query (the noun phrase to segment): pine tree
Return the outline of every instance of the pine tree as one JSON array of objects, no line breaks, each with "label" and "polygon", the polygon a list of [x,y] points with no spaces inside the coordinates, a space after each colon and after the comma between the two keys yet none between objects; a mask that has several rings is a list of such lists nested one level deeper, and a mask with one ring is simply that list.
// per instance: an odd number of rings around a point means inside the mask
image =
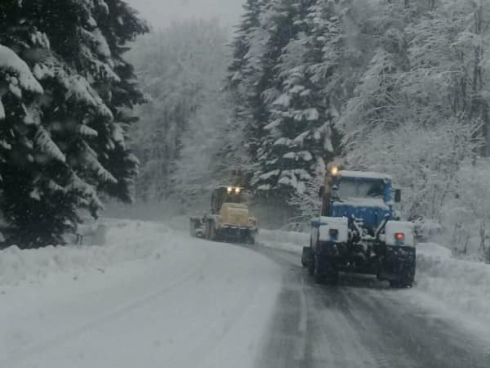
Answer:
[{"label": "pine tree", "polygon": [[304,193],[313,181],[318,181],[315,177],[321,168],[337,154],[336,149],[339,143],[332,124],[334,113],[331,107],[330,97],[334,89],[333,76],[339,62],[338,49],[340,40],[339,18],[336,14],[334,2],[303,2],[293,22],[296,28],[296,34],[283,49],[277,67],[276,84],[280,86],[268,94],[277,96],[270,105],[271,112],[269,122],[265,127],[266,135],[262,142],[259,159],[260,167],[255,174],[254,182],[258,189],[265,193],[270,192],[286,197],[294,193]]},{"label": "pine tree", "polygon": [[123,109],[141,100],[141,96],[132,83],[132,69],[122,58],[126,43],[147,30],[146,26],[138,20],[134,11],[122,1],[75,1],[55,0],[48,2],[35,0],[27,2],[7,1],[0,4],[0,43],[11,49],[25,64],[42,87],[36,94],[30,93],[21,94],[18,87],[3,95],[2,101],[6,107],[6,118],[1,127],[7,133],[9,150],[0,164],[3,180],[0,185],[3,194],[1,209],[13,228],[14,235],[10,241],[27,247],[50,244],[63,244],[63,234],[74,230],[80,220],[79,209],[88,209],[94,217],[103,207],[97,192],[102,191],[126,201],[130,199],[130,186],[136,173],[136,160],[125,147],[125,125],[133,119],[123,117]]},{"label": "pine tree", "polygon": [[[234,121],[236,126],[242,130],[249,157],[252,162],[256,160],[260,133],[267,110],[262,95],[263,90],[264,66],[263,62],[267,39],[267,33],[262,26],[264,14],[271,0],[248,0],[244,6],[244,13],[233,43],[233,58],[228,71],[226,89],[231,96],[234,106]],[[248,171],[254,170],[250,167]]]},{"label": "pine tree", "polygon": [[248,61],[247,56],[251,48],[251,43],[252,33],[260,26],[260,16],[264,0],[247,0],[243,7],[243,15],[235,33],[235,37],[231,46],[233,50],[232,61],[228,69],[228,81],[229,87],[235,87],[246,78],[247,66]]}]

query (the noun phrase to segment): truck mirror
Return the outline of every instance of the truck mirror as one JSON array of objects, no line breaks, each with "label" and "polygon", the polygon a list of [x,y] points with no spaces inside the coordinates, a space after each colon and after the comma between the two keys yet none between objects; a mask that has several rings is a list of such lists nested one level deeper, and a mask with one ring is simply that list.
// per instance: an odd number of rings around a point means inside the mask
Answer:
[{"label": "truck mirror", "polygon": [[395,203],[400,203],[402,198],[402,194],[400,189],[396,189],[395,192],[395,197],[394,199]]},{"label": "truck mirror", "polygon": [[325,186],[323,184],[319,189],[319,190],[318,194],[320,198],[323,198],[325,190]]}]

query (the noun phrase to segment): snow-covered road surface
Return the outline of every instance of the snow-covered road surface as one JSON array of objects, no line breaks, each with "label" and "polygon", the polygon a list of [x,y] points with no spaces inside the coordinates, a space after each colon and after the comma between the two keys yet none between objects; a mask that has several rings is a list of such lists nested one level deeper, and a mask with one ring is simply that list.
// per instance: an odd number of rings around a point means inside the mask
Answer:
[{"label": "snow-covered road surface", "polygon": [[392,290],[370,278],[344,277],[339,287],[315,285],[301,266],[298,254],[291,253],[302,241],[302,237],[286,239],[284,234],[265,233],[269,247],[256,246],[252,249],[235,245],[214,243],[198,240],[160,224],[127,222],[122,224],[110,224],[106,245],[102,247],[60,248],[23,252],[13,249],[0,256],[0,368],[185,368],[190,367],[235,368],[333,368],[380,367],[413,368],[490,367],[490,342],[485,325],[471,326],[420,290]]},{"label": "snow-covered road surface", "polygon": [[278,264],[282,265],[284,272],[283,285],[268,338],[257,366],[263,368],[314,367],[331,368],[369,368],[406,368],[458,368],[462,367],[483,368],[490,366],[490,347],[488,338],[452,318],[452,314],[437,310],[437,304],[429,303],[415,290],[391,290],[384,284],[367,277],[343,277],[340,286],[334,287],[315,285],[300,264],[300,260],[295,254],[264,248],[259,251],[266,254]]},{"label": "snow-covered road surface", "polygon": [[162,232],[158,243],[140,260],[118,262],[103,269],[85,269],[74,276],[69,273],[56,273],[38,283],[22,283],[15,287],[5,286],[0,297],[0,368],[95,368],[176,367],[253,367],[260,348],[260,342],[269,321],[281,284],[281,269],[274,262],[248,249],[190,239],[184,235],[175,237],[171,232]]}]

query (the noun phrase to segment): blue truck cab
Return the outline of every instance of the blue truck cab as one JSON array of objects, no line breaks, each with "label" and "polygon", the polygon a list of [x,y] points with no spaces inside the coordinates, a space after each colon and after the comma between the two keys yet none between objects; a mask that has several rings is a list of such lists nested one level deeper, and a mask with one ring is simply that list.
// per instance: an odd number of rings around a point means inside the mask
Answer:
[{"label": "blue truck cab", "polygon": [[393,287],[412,286],[415,273],[415,246],[412,223],[400,221],[396,215],[393,205],[401,200],[401,191],[393,189],[392,179],[389,175],[377,173],[339,170],[335,166],[325,177],[325,186],[319,191],[322,202],[322,208],[320,216],[312,221],[312,226],[310,246],[304,248],[302,262],[319,283],[325,280],[336,281],[340,272],[352,272],[376,275],[379,279],[389,281]]},{"label": "blue truck cab", "polygon": [[384,219],[394,220],[392,179],[390,176],[376,173],[362,173],[351,171],[339,171],[337,175],[332,175],[332,184],[330,188],[326,188],[329,192],[327,197],[329,201],[325,207],[324,216],[354,218],[361,221],[366,229],[373,231],[378,228],[381,223]]}]

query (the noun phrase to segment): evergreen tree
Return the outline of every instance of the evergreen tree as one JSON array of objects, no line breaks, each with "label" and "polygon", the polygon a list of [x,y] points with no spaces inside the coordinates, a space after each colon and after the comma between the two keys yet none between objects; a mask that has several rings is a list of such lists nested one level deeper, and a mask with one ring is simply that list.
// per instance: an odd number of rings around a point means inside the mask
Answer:
[{"label": "evergreen tree", "polygon": [[97,192],[102,191],[126,201],[131,201],[130,188],[136,174],[137,160],[125,147],[126,125],[132,121],[123,111],[141,100],[141,95],[131,82],[133,75],[131,68],[122,58],[126,43],[148,29],[139,21],[134,11],[121,0],[66,1],[62,0],[45,1],[37,0],[22,2],[11,0],[0,3],[0,43],[14,52],[41,85],[34,93],[12,79],[12,67],[0,80],[15,86],[1,96],[6,112],[2,127],[8,148],[0,163],[2,200],[1,209],[15,232],[10,241],[26,247],[63,243],[63,234],[74,230],[80,221],[79,209],[88,209],[94,217],[103,207]]},{"label": "evergreen tree", "polygon": [[[234,104],[234,124],[242,130],[249,156],[252,162],[256,160],[261,128],[264,124],[264,117],[268,111],[262,97],[263,89],[263,82],[265,73],[263,60],[268,36],[262,25],[264,14],[271,0],[248,0],[244,6],[244,12],[233,43],[233,58],[229,68],[226,87]],[[253,172],[252,167],[248,171]]]},{"label": "evergreen tree", "polygon": [[260,26],[260,15],[264,0],[247,0],[243,7],[243,14],[241,21],[236,30],[234,40],[231,46],[233,50],[232,61],[228,69],[228,78],[229,87],[235,87],[246,78],[247,64],[248,60],[247,56],[251,48],[251,35]]},{"label": "evergreen tree", "polygon": [[304,193],[307,187],[322,168],[337,154],[338,138],[334,131],[332,122],[335,114],[331,107],[330,97],[333,91],[333,77],[339,62],[340,32],[339,17],[336,13],[336,3],[329,1],[321,2],[302,2],[293,21],[296,34],[282,50],[280,58],[276,67],[277,75],[275,83],[279,86],[276,90],[268,92],[272,95],[280,94],[270,105],[271,112],[269,122],[265,127],[266,134],[260,150],[259,167],[254,176],[254,182],[258,189],[264,192],[275,193],[285,197],[297,192]]}]

